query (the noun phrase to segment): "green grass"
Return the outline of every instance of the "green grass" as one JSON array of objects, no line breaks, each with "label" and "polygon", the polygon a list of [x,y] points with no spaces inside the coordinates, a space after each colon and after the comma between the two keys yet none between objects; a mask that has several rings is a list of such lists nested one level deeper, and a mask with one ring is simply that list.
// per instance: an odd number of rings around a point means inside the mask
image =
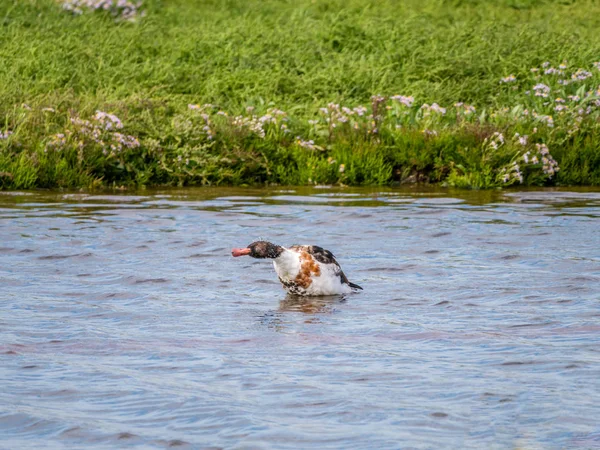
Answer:
[{"label": "green grass", "polygon": [[[14,0],[0,3],[0,132],[12,131],[8,138],[0,140],[0,189],[130,185],[252,184],[265,183],[296,184],[329,183],[356,184],[385,184],[407,181],[441,182],[460,187],[483,188],[519,183],[511,168],[516,161],[524,184],[600,184],[600,108],[594,104],[600,84],[600,71],[591,65],[600,59],[600,5],[597,1],[484,0],[376,0],[145,0],[146,16],[134,23],[115,21],[110,15],[99,12],[73,16],[53,0]],[[366,106],[371,114],[372,94],[415,96],[412,109],[386,99],[375,125],[356,115],[332,129],[319,110],[331,102],[349,107]],[[91,119],[97,110],[113,113],[124,122],[123,134],[137,137],[141,145],[114,151],[109,146],[116,138],[110,130],[103,130],[97,142],[71,122],[71,118]],[[567,75],[582,67],[594,76],[567,86],[557,85],[560,75],[538,76],[529,70],[547,61],[554,67],[567,61]],[[271,107],[286,111],[285,121],[264,125],[265,138],[233,122],[236,115],[263,117]],[[550,178],[540,164],[526,163],[522,155],[538,151],[534,144],[546,144],[561,170]],[[544,102],[580,93],[580,101],[566,103],[568,110],[560,114]],[[422,116],[418,107],[435,102],[448,109],[445,115]],[[540,81],[553,88],[547,99],[524,94]],[[215,104],[203,112],[209,115],[211,137],[206,134],[202,111],[188,109],[188,104]],[[525,109],[554,117],[554,128],[521,112]],[[477,113],[467,116],[456,113],[455,101],[474,105]],[[67,137],[60,147],[48,145],[59,132]],[[521,146],[513,136],[517,133],[529,135],[527,146]],[[489,146],[495,132],[502,133],[506,141]],[[513,73],[517,81],[504,84],[499,81]],[[579,123],[577,109],[590,107]],[[315,149],[297,144],[313,139]]]}]

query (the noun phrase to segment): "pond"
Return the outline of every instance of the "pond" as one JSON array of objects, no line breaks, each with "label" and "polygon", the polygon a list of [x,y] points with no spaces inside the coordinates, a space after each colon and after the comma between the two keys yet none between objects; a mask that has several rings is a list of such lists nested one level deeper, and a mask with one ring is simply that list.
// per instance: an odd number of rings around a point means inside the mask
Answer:
[{"label": "pond", "polygon": [[[0,448],[104,448],[127,447],[328,449],[459,448],[600,448],[600,191],[570,189],[468,192],[413,187],[402,189],[319,188],[145,190],[136,193],[0,192],[0,386]],[[342,297],[305,299],[286,296],[269,261],[230,257],[231,247],[243,247],[260,238],[287,246],[297,243],[317,244],[333,251],[349,279],[365,290]]]}]

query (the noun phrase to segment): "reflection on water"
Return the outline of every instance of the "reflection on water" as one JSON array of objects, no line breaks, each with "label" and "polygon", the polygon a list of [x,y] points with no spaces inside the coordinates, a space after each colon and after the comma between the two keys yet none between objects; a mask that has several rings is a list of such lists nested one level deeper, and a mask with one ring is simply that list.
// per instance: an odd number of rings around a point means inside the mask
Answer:
[{"label": "reflection on water", "polygon": [[285,299],[281,300],[279,309],[280,311],[299,312],[307,314],[328,313],[332,313],[338,304],[345,302],[347,297],[351,295],[321,296],[323,297],[304,297],[291,295],[287,294]]},{"label": "reflection on water", "polygon": [[[0,448],[113,448],[117,447],[254,448],[600,448],[597,405],[600,401],[600,226],[600,192],[591,190],[453,191],[413,187],[404,189],[346,189],[342,188],[188,189],[140,192],[130,195],[47,192],[0,193],[0,384]],[[348,277],[365,288],[361,293],[343,297],[303,298],[285,295],[269,261],[231,258],[229,250],[262,238],[284,245],[313,242],[333,251]]]}]

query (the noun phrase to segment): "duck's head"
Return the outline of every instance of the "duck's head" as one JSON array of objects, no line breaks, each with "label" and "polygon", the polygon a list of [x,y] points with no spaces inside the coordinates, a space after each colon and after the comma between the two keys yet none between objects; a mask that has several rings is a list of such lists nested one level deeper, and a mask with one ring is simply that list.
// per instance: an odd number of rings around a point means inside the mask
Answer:
[{"label": "duck's head", "polygon": [[257,241],[252,243],[245,248],[236,248],[232,249],[232,256],[236,257],[248,255],[254,258],[264,259],[265,258],[276,258],[284,251],[283,247],[274,244],[266,241]]}]

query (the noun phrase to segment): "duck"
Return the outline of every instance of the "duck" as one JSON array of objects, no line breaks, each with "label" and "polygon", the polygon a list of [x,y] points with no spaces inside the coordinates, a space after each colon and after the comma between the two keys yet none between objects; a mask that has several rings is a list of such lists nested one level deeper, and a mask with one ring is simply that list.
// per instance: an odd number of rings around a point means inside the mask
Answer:
[{"label": "duck", "polygon": [[321,247],[314,245],[294,245],[288,248],[265,241],[256,241],[244,248],[234,248],[231,253],[233,257],[248,256],[259,259],[272,259],[276,273],[284,289],[290,294],[300,296],[325,296],[347,294],[364,289],[362,287],[349,281],[331,252]]}]

